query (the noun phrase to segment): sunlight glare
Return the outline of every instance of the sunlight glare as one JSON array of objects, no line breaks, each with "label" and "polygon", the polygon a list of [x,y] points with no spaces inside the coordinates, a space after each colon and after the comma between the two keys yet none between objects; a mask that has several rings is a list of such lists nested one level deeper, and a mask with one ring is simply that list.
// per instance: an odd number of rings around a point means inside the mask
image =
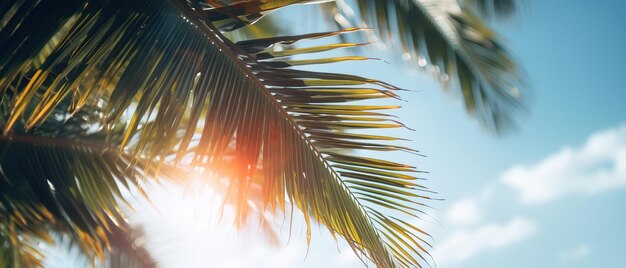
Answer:
[{"label": "sunlight glare", "polygon": [[[303,237],[294,234],[294,239],[289,244],[278,247],[272,245],[256,219],[238,232],[234,223],[235,216],[230,206],[226,206],[222,212],[222,195],[199,177],[190,179],[184,187],[170,184],[149,187],[148,192],[153,205],[143,204],[136,217],[135,221],[144,227],[147,240],[146,244],[162,267],[220,267],[224,268],[247,267],[293,267],[304,262],[306,254],[306,243]],[[274,226],[273,221],[269,226]]]}]

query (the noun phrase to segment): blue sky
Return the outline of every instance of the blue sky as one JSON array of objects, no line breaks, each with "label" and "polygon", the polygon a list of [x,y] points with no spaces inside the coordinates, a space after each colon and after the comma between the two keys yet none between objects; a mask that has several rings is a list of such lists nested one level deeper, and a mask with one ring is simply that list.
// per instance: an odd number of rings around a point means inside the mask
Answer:
[{"label": "blue sky", "polygon": [[[433,215],[441,224],[423,223],[436,237],[435,253],[439,267],[623,267],[626,263],[624,242],[626,238],[626,154],[626,87],[623,64],[626,60],[626,31],[621,30],[626,12],[624,1],[563,1],[529,1],[515,21],[497,26],[526,71],[532,95],[528,103],[528,112],[520,117],[519,131],[502,137],[497,137],[480,128],[477,122],[466,115],[460,102],[452,96],[444,94],[428,74],[409,70],[397,62],[388,65],[381,62],[349,63],[318,67],[331,71],[353,72],[419,91],[402,95],[409,101],[399,113],[404,122],[418,131],[402,134],[413,139],[412,145],[429,157],[410,159],[420,168],[430,172],[428,186],[438,191],[445,201],[434,203]],[[140,221],[157,221],[160,227],[147,229],[150,234],[169,229],[169,241],[180,240],[188,245],[162,246],[153,250],[166,254],[172,250],[184,250],[179,256],[162,257],[164,267],[184,264],[188,267],[203,267],[207,260],[224,267],[361,267],[343,243],[338,245],[324,232],[315,232],[308,254],[301,222],[296,222],[289,243],[280,248],[272,248],[266,245],[263,235],[254,230],[237,234],[230,226],[210,224],[211,217],[201,213],[180,211],[188,202],[205,203],[202,199],[173,202],[170,196],[155,200],[162,203],[162,216],[148,213],[140,217]],[[308,6],[278,12],[291,20],[301,17],[316,18]],[[365,50],[367,54],[392,60],[390,52]],[[195,220],[184,228],[175,228],[188,219]],[[319,29],[315,22],[308,22],[309,28]],[[288,240],[283,232],[283,245]]]}]

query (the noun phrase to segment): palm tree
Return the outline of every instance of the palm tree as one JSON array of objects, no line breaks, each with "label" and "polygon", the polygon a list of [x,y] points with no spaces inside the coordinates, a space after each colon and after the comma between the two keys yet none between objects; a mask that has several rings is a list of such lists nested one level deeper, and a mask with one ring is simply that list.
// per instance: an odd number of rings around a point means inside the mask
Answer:
[{"label": "palm tree", "polygon": [[[251,0],[241,1],[147,0],[57,1],[20,0],[0,2],[0,124],[4,132],[0,138],[0,261],[11,267],[40,266],[43,255],[36,244],[54,241],[53,236],[67,237],[92,259],[109,259],[111,264],[127,267],[150,267],[155,265],[147,252],[132,245],[134,231],[125,220],[129,196],[142,196],[145,184],[160,180],[178,181],[190,172],[224,184],[226,200],[236,208],[238,225],[244,224],[249,217],[266,211],[278,213],[290,206],[301,211],[307,224],[307,238],[311,238],[311,219],[323,224],[335,236],[341,237],[364,260],[381,267],[420,267],[431,264],[429,235],[406,219],[419,216],[434,192],[421,185],[414,166],[354,154],[352,150],[419,152],[400,145],[400,138],[362,133],[360,129],[401,128],[405,126],[384,111],[397,105],[369,105],[359,101],[401,98],[395,93],[401,89],[385,82],[353,75],[299,70],[293,66],[368,59],[356,56],[295,60],[291,56],[362,45],[353,42],[302,48],[272,49],[304,40],[343,35],[361,29],[351,28],[327,32],[232,41],[222,34],[249,25],[271,11],[289,5],[316,1]],[[439,76],[457,84],[470,113],[478,116],[485,125],[499,132],[510,122],[510,111],[519,106],[521,78],[513,61],[496,36],[473,12],[509,12],[514,6],[513,1],[484,0],[480,1],[362,0],[357,3],[365,23],[374,25],[382,39],[391,39],[391,33],[398,30],[401,47],[421,65],[431,62]],[[339,15],[342,8],[332,8]]]}]

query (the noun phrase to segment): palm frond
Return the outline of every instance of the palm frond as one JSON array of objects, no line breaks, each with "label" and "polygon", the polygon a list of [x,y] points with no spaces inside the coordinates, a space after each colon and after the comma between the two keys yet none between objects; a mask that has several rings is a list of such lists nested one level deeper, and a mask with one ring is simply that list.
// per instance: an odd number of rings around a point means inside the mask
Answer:
[{"label": "palm frond", "polygon": [[[283,56],[329,50],[347,45],[317,47],[280,53],[271,50],[272,46],[340,34],[335,32],[257,39],[233,43],[223,37],[201,3],[194,1],[119,0],[78,2],[60,7],[53,1],[24,1],[14,3],[14,12],[5,13],[9,26],[0,29],[0,86],[8,115],[3,122],[5,137],[20,132],[17,127],[23,127],[27,133],[40,127],[61,103],[68,102],[66,110],[71,114],[97,105],[103,99],[102,123],[105,132],[124,122],[124,132],[102,145],[107,148],[114,144],[117,151],[98,150],[103,157],[126,155],[131,159],[151,159],[159,163],[174,162],[212,173],[214,178],[229,178],[229,196],[234,196],[241,219],[247,216],[246,202],[251,186],[260,185],[265,209],[269,211],[283,210],[289,204],[302,210],[311,238],[310,218],[320,221],[335,235],[343,237],[354,250],[381,267],[404,267],[429,265],[427,234],[405,220],[380,211],[389,209],[415,217],[430,191],[418,183],[415,166],[358,156],[335,149],[359,149],[379,151],[402,151],[417,154],[415,150],[386,142],[398,138],[358,133],[361,128],[383,129],[403,127],[395,118],[380,111],[398,108],[394,105],[366,105],[350,102],[378,98],[398,98],[394,91],[401,89],[380,81],[351,75],[295,70],[291,66],[363,59],[358,57],[320,59],[303,61],[284,60]],[[32,154],[60,154],[53,160],[72,163],[80,168],[66,169],[51,168],[45,174],[69,175],[72,170],[94,179],[94,185],[79,185],[94,188],[99,184],[111,187],[120,166],[127,167],[131,160],[99,162],[88,150],[64,154],[68,149],[52,149],[41,143]],[[104,214],[73,216],[72,221],[89,233],[99,234],[82,221],[93,220],[106,227],[103,216],[117,216],[114,210]],[[117,192],[103,193],[84,197],[87,208],[109,206]],[[54,198],[53,190],[46,188],[39,193],[25,186],[22,195]],[[19,174],[32,180],[46,178],[20,169]],[[47,202],[51,214],[61,211],[53,202]],[[4,147],[11,149],[22,145],[13,143]],[[24,159],[26,164],[38,163],[32,159]]]},{"label": "palm frond", "polygon": [[46,231],[46,230],[32,228],[33,232],[21,233],[18,232],[19,226],[9,217],[7,217],[7,211],[2,207],[0,207],[1,216],[0,229],[0,259],[5,267],[12,267],[16,268],[25,267],[43,267],[43,262],[44,254],[38,246],[39,243],[45,239],[51,240]]},{"label": "palm frond", "polygon": [[77,258],[100,267],[156,267],[156,263],[145,248],[137,242],[145,239],[138,227],[129,225],[127,211],[133,211],[131,193],[139,193],[146,197],[142,190],[145,185],[156,181],[154,177],[148,182],[142,180],[147,176],[155,176],[176,183],[185,178],[188,171],[168,164],[161,165],[158,171],[150,169],[149,161],[118,154],[117,148],[103,146],[105,139],[100,133],[86,134],[82,131],[74,130],[78,122],[84,122],[85,112],[81,112],[57,128],[57,121],[51,118],[30,134],[11,135],[0,138],[0,173],[3,179],[0,185],[0,209],[6,220],[0,223],[0,228],[6,229],[4,238],[20,238],[14,243],[4,242],[5,248],[0,260],[4,263],[15,263],[15,267],[43,267],[42,260],[46,260],[49,252],[40,247],[41,243],[56,245],[59,241],[50,237],[50,233],[59,235],[63,243],[67,242]]},{"label": "palm frond", "polygon": [[[39,246],[42,242],[53,245],[60,241],[50,237],[49,233],[56,234],[77,253],[80,258],[93,264],[102,263],[109,267],[156,267],[155,262],[146,250],[134,242],[142,237],[135,227],[130,227],[125,211],[132,210],[130,196],[132,192],[144,196],[143,190],[145,176],[155,176],[157,171],[149,169],[150,161],[119,154],[117,148],[104,146],[106,136],[98,131],[92,132],[83,126],[96,121],[88,115],[101,113],[96,108],[88,111],[82,111],[63,121],[51,117],[38,128],[28,133],[14,133],[0,137],[0,173],[3,179],[0,184],[2,215],[8,218],[2,227],[14,226],[9,234],[16,237],[24,237],[21,244],[4,244],[13,248],[26,249],[25,253],[36,256],[35,262],[16,264],[16,267],[42,267],[41,262],[48,253]],[[170,165],[163,165],[159,177],[175,182],[178,176],[184,177],[186,171]],[[118,135],[110,135],[110,140],[119,140]],[[7,255],[0,260],[9,260]]]},{"label": "palm frond", "polygon": [[[437,1],[433,0],[390,0],[386,1],[368,0],[358,0],[357,2],[362,18],[367,25],[372,25],[382,39],[391,44],[398,40],[404,51],[403,58],[420,67],[425,67],[439,79],[446,88],[453,86],[459,90],[468,112],[479,119],[487,128],[501,132],[515,125],[513,114],[522,107],[525,98],[523,77],[519,68],[498,35],[466,6],[470,2],[482,8],[489,8],[497,6],[498,11],[510,10],[515,1],[496,1],[491,5],[486,1],[463,1],[461,6],[454,0]],[[334,8],[339,13],[341,8]]]},{"label": "palm frond", "polygon": [[0,143],[2,154],[0,161],[1,172],[0,189],[2,196],[0,200],[8,218],[16,225],[15,232],[30,231],[34,226],[43,225],[50,230],[57,229],[71,233],[79,242],[80,246],[91,256],[104,257],[105,248],[110,245],[108,237],[117,225],[125,221],[125,217],[121,212],[117,199],[122,197],[122,191],[118,184],[138,183],[139,173],[129,169],[129,163],[114,152],[107,152],[101,148],[72,141],[65,141],[32,136],[5,136]]}]

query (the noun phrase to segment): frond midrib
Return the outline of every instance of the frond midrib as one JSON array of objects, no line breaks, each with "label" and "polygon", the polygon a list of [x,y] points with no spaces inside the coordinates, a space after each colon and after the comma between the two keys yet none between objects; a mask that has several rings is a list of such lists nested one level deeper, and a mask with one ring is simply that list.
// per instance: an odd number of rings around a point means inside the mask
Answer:
[{"label": "frond midrib", "polygon": [[[370,225],[375,232],[378,239],[389,255],[391,252],[382,238],[380,231],[375,225],[373,220],[369,214],[353,193],[341,178],[307,137],[292,116],[281,106],[279,102],[274,99],[270,92],[266,87],[246,65],[230,52],[233,49],[237,49],[236,45],[230,46],[225,44],[231,41],[220,34],[218,30],[211,24],[205,22],[189,11],[185,5],[180,2],[183,0],[172,0],[186,16],[195,20],[195,24],[200,25],[205,27],[198,27],[222,52],[226,53],[245,74],[247,78],[252,79],[257,86],[261,89],[265,97],[272,103],[276,110],[280,112],[293,128],[299,136],[315,154],[335,180],[340,184],[343,190],[349,194],[351,198]],[[389,261],[393,262],[393,258],[388,255]],[[238,52],[248,56],[244,51]]]}]

